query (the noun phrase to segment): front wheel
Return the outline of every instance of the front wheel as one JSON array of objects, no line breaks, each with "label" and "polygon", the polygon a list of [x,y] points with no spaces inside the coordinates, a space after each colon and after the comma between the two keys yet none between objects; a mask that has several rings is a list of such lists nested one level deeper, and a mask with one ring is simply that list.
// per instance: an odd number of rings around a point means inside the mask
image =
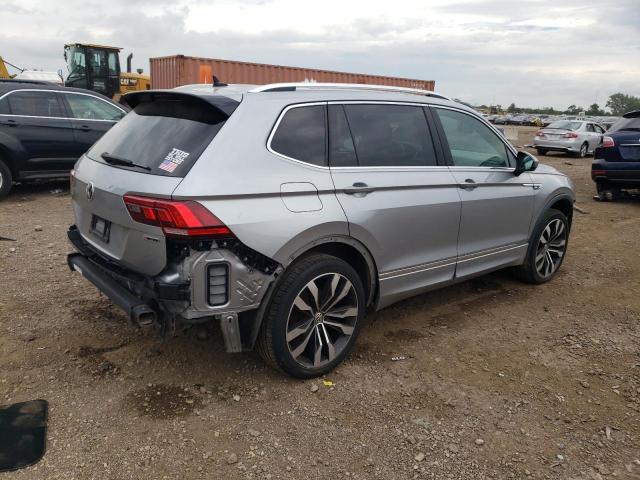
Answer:
[{"label": "front wheel", "polygon": [[11,171],[7,165],[0,159],[0,198],[1,198],[7,195],[11,189],[12,185],[12,176]]},{"label": "front wheel", "polygon": [[330,371],[346,357],[354,343],[362,323],[366,303],[364,289],[360,277],[350,265],[337,257],[321,254],[314,254],[300,260],[285,272],[266,311],[257,344],[257,351],[268,364],[293,376],[301,378],[310,378],[322,375]]},{"label": "front wheel", "polygon": [[569,223],[567,217],[561,212],[551,208],[540,219],[530,240],[526,259],[524,263],[518,270],[519,277],[528,283],[539,284],[547,282],[555,276],[563,261],[567,250],[569,230]]},{"label": "front wheel", "polygon": [[538,153],[538,154],[543,156],[547,154],[548,152],[548,150],[544,148],[538,148],[536,149]]}]

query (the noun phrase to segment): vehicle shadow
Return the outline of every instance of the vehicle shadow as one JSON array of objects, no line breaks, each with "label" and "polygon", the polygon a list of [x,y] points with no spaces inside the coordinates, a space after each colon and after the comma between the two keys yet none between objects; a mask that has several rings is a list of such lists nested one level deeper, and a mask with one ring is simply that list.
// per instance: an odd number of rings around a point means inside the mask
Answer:
[{"label": "vehicle shadow", "polygon": [[42,180],[38,181],[14,184],[9,194],[5,200],[24,201],[29,195],[35,195],[48,194],[62,196],[69,194],[69,179],[55,179],[53,180]]}]

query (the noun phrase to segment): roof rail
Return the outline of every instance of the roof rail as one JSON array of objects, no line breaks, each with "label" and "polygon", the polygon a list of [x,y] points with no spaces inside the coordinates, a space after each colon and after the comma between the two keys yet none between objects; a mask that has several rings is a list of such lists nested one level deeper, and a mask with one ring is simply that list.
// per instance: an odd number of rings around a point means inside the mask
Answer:
[{"label": "roof rail", "polygon": [[27,84],[46,85],[54,85],[52,84],[54,83],[41,80],[23,79],[13,78],[9,79],[3,78],[4,79],[0,79],[0,83],[23,83]]},{"label": "roof rail", "polygon": [[251,93],[288,91],[322,89],[327,90],[360,90],[381,91],[405,93],[444,99],[452,100],[448,97],[431,91],[420,89],[382,85],[364,84],[336,83],[300,82],[294,82],[290,83],[276,83],[259,86],[249,91]]}]

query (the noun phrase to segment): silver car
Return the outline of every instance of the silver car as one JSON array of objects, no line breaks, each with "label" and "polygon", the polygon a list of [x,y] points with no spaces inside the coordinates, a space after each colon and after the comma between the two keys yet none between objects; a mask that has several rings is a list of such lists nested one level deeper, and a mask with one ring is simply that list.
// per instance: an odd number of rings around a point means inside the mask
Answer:
[{"label": "silver car", "polygon": [[539,155],[545,155],[550,151],[557,151],[575,155],[579,157],[583,158],[592,153],[602,142],[605,130],[602,126],[592,121],[572,120],[560,120],[553,122],[536,133],[533,144]]},{"label": "silver car", "polygon": [[68,235],[78,252],[69,256],[68,265],[96,286],[140,325],[158,324],[165,332],[180,323],[218,322],[229,353],[256,348],[268,363],[294,376],[306,378],[324,374],[341,362],[353,345],[367,311],[378,310],[411,296],[506,267],[515,267],[522,279],[540,284],[554,277],[565,257],[575,197],[570,179],[526,153],[516,151],[493,126],[471,109],[432,92],[370,86],[301,83],[260,86],[190,86],[175,90],[138,92],[126,95],[132,111],[103,137],[77,162],[71,179],[75,222]]}]

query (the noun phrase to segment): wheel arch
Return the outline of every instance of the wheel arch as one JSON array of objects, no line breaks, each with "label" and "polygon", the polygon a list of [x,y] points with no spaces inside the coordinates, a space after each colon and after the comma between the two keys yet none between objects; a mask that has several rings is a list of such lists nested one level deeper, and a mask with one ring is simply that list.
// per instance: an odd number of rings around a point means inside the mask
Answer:
[{"label": "wheel arch", "polygon": [[367,309],[376,303],[378,292],[378,273],[375,261],[368,249],[360,242],[351,237],[342,235],[332,235],[330,236],[322,237],[299,248],[287,257],[286,261],[282,263],[283,270],[277,278],[272,282],[262,300],[260,307],[256,310],[245,312],[240,315],[243,332],[245,349],[253,349],[261,327],[265,312],[275,291],[278,287],[284,272],[293,264],[310,254],[321,253],[332,255],[345,261],[354,268],[362,280],[367,298]]}]

